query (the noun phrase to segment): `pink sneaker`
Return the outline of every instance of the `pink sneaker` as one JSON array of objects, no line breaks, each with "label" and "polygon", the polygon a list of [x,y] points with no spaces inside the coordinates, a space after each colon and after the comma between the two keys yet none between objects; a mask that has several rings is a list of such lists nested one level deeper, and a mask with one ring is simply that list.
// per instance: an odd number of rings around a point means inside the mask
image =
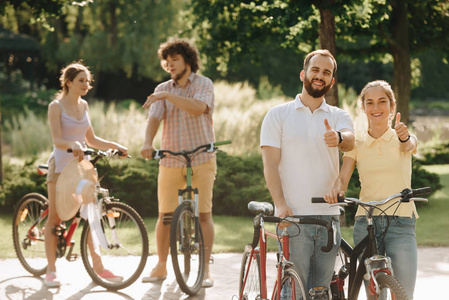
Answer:
[{"label": "pink sneaker", "polygon": [[101,273],[98,273],[99,276],[106,280],[114,283],[115,282],[121,282],[123,281],[123,277],[122,276],[118,276],[114,274],[110,271],[106,269]]},{"label": "pink sneaker", "polygon": [[44,284],[49,288],[59,287],[60,286],[60,282],[58,278],[57,277],[56,272],[52,272],[47,273],[44,280]]}]

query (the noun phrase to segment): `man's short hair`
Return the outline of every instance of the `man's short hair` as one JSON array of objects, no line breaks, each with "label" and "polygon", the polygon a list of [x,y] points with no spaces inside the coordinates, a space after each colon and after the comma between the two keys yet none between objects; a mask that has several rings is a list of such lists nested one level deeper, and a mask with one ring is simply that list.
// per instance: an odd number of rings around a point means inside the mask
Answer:
[{"label": "man's short hair", "polygon": [[166,42],[161,44],[158,51],[158,55],[161,61],[162,66],[167,72],[167,65],[166,61],[169,56],[177,55],[181,55],[186,63],[190,66],[192,72],[198,72],[200,65],[199,54],[197,48],[186,39],[172,38]]},{"label": "man's short hair", "polygon": [[332,75],[334,78],[337,71],[337,63],[333,55],[326,49],[320,49],[309,53],[306,57],[304,61],[304,63],[303,70],[306,72],[308,68],[310,61],[315,55],[320,55],[324,56],[329,57],[332,59],[334,66],[334,67]]}]

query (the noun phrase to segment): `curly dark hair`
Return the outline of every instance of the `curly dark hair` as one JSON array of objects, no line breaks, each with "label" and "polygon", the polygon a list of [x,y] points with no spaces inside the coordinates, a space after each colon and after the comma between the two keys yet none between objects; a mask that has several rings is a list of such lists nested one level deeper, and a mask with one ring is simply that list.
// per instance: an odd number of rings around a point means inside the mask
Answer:
[{"label": "curly dark hair", "polygon": [[178,55],[177,54],[182,56],[186,64],[190,66],[192,72],[194,73],[198,71],[200,66],[199,53],[196,47],[189,42],[189,41],[185,39],[173,38],[166,42],[161,44],[158,51],[158,55],[161,61],[161,65],[163,69],[167,71],[167,63],[166,61],[168,56]]}]

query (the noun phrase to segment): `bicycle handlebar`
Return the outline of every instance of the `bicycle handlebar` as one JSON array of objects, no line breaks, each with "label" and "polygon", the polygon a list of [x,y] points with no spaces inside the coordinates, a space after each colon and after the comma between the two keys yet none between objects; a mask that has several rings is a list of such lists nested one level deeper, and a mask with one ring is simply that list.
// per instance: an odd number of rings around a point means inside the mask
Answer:
[{"label": "bicycle handlebar", "polygon": [[[114,149],[110,149],[106,151],[98,150],[96,150],[88,148],[89,149],[87,149],[83,151],[84,155],[96,155],[96,157],[90,161],[94,166],[97,162],[97,161],[103,157],[111,157],[115,155],[117,155],[122,157],[126,156],[121,151]],[[72,149],[67,149],[68,154],[73,152]],[[130,154],[126,157],[131,158]]]},{"label": "bicycle handlebar", "polygon": [[174,152],[170,150],[154,150],[152,154],[153,159],[161,159],[165,157],[166,155],[164,154],[170,154],[174,156],[180,156],[180,155],[184,156],[196,153],[200,150],[204,149],[203,152],[213,152],[217,150],[217,146],[223,146],[221,145],[231,144],[231,140],[227,140],[225,141],[213,142],[211,143],[199,146],[192,150],[187,151],[183,150],[179,152]]},{"label": "bicycle handlebar", "polygon": [[332,224],[323,220],[313,218],[301,217],[282,217],[270,216],[273,212],[273,206],[269,203],[265,202],[261,202],[251,201],[248,205],[248,209],[253,213],[258,215],[254,219],[254,231],[253,240],[251,244],[252,247],[255,248],[259,241],[260,234],[261,220],[265,222],[274,223],[286,222],[300,224],[305,224],[318,225],[326,227],[328,235],[327,245],[322,247],[321,250],[324,252],[328,252],[332,250],[333,244],[333,231]]},{"label": "bicycle handlebar", "polygon": [[[126,156],[121,151],[113,149],[110,149],[106,151],[90,149],[87,149],[83,151],[84,155],[95,155],[105,157],[110,157],[114,155],[122,156]],[[71,149],[67,149],[68,154],[69,153],[71,153],[74,151]],[[127,157],[131,158],[129,157],[132,157],[128,155]]]},{"label": "bicycle handlebar", "polygon": [[[312,197],[311,199],[312,203],[327,203],[324,199],[323,197]],[[338,197],[337,200],[339,203],[344,202],[345,198],[346,197],[336,196]]]},{"label": "bicycle handlebar", "polygon": [[[395,199],[400,198],[400,202],[419,201],[427,201],[427,199],[421,198],[414,198],[414,197],[423,195],[428,194],[432,191],[430,187],[422,187],[424,188],[410,189],[406,188],[400,193],[392,195],[382,200],[378,201],[362,202],[361,200],[354,198],[347,198],[338,196],[338,202],[330,205],[331,207],[336,206],[346,206],[350,204],[358,204],[363,206],[367,206],[374,207],[387,203]],[[312,203],[327,203],[323,197],[312,197]]]}]

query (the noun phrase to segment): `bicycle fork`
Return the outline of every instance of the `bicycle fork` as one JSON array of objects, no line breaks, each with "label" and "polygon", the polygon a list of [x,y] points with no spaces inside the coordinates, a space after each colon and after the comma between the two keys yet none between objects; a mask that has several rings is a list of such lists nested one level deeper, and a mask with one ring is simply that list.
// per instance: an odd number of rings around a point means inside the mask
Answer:
[{"label": "bicycle fork", "polygon": [[[365,259],[364,263],[366,268],[366,273],[364,277],[365,280],[370,280],[369,289],[371,295],[375,295],[380,293],[379,285],[376,279],[377,273],[382,272],[393,276],[393,270],[390,257],[379,255],[375,255]],[[373,265],[379,265],[380,263],[381,267],[374,268]]]},{"label": "bicycle fork", "polygon": [[[182,190],[178,190],[178,202],[180,206],[184,202],[188,201],[192,205],[194,209],[194,216],[195,220],[194,227],[195,236],[194,245],[195,250],[200,249],[200,240],[199,209],[198,205],[199,197],[199,193],[197,188],[186,187],[188,188]],[[184,232],[186,229],[190,231],[191,224],[185,224],[184,220],[181,218],[179,225],[180,227],[180,232]],[[182,251],[182,247],[185,245],[184,240],[184,235],[180,235],[179,251]],[[189,199],[185,200],[183,195],[187,192],[189,195]],[[190,195],[193,191],[194,196],[194,200],[192,200]],[[190,234],[185,235],[190,237]]]}]

